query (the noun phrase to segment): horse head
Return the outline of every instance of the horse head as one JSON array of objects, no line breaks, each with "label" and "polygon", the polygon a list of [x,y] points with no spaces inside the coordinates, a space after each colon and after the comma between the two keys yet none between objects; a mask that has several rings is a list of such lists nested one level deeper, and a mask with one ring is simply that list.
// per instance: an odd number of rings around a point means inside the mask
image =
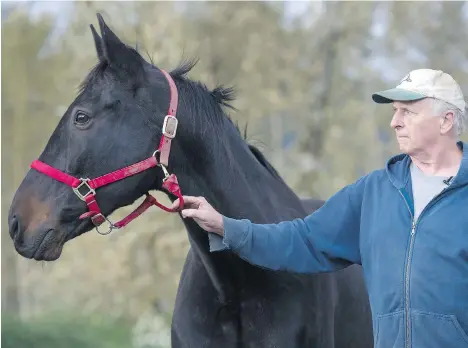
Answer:
[{"label": "horse head", "polygon": [[[171,75],[149,63],[134,49],[123,43],[98,14],[101,36],[90,26],[94,39],[98,62],[81,84],[79,93],[63,115],[38,159],[34,161],[15,194],[8,217],[10,235],[18,253],[25,257],[40,260],[55,260],[59,257],[66,242],[95,227],[107,231],[123,226],[151,205],[159,205],[155,199],[147,193],[151,190],[163,190],[173,193],[172,197],[180,196],[177,178],[168,172],[178,163],[182,168],[185,162],[179,144],[170,144],[177,133],[178,101],[177,88]],[[146,193],[147,198],[139,209],[126,219],[116,224],[111,223],[107,217],[118,208],[132,204]],[[191,125],[186,127],[187,132],[193,132]],[[184,73],[180,71],[172,74],[176,76]],[[197,151],[192,143],[192,153]]]}]

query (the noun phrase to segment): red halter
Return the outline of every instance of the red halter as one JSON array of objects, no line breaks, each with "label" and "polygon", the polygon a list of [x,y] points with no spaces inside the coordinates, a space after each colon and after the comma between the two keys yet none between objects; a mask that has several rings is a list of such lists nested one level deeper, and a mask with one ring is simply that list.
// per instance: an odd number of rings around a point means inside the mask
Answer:
[{"label": "red halter", "polygon": [[[89,211],[81,215],[79,219],[82,219],[90,217],[99,234],[108,234],[114,229],[118,229],[125,226],[130,222],[139,216],[151,206],[155,205],[168,212],[173,212],[180,211],[184,205],[184,201],[180,189],[177,178],[175,174],[169,174],[166,168],[168,164],[171,142],[174,137],[175,137],[178,123],[176,116],[178,101],[178,92],[174,82],[168,73],[161,70],[169,82],[170,88],[170,103],[168,113],[164,120],[161,140],[158,148],[151,157],[134,164],[93,179],[85,178],[77,178],[65,173],[38,160],[34,160],[31,164],[32,168],[54,179],[71,186],[75,194],[88,205]],[[116,223],[110,222],[109,219],[102,214],[95,197],[97,188],[123,179],[130,176],[137,174],[155,166],[160,166],[165,176],[163,180],[162,187],[166,190],[179,198],[180,204],[178,209],[171,209],[158,202],[154,197],[147,193],[146,198],[135,210],[126,217]],[[107,232],[102,233],[98,228],[105,220],[109,223],[109,228]],[[160,156],[159,163],[155,156],[158,152]],[[79,190],[85,187],[87,192],[83,193]]]}]

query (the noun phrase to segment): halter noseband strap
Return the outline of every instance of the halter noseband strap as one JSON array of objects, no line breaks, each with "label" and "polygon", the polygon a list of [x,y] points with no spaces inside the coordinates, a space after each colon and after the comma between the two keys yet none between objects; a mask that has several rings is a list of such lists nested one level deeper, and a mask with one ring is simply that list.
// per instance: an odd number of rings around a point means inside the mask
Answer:
[{"label": "halter noseband strap", "polygon": [[[169,174],[166,168],[169,158],[171,143],[176,134],[178,122],[176,115],[178,103],[178,92],[175,84],[170,75],[166,72],[161,70],[169,83],[170,89],[170,100],[169,109],[164,121],[161,140],[158,148],[151,157],[139,162],[93,179],[85,178],[77,178],[61,171],[45,163],[35,159],[31,164],[32,168],[46,175],[71,187],[76,195],[87,204],[89,211],[81,215],[79,219],[90,218],[99,234],[108,234],[114,229],[118,229],[125,226],[139,216],[151,206],[155,205],[168,212],[173,212],[180,211],[184,205],[184,201],[180,189],[177,178],[175,174]],[[178,209],[171,209],[161,204],[151,195],[148,192],[144,201],[131,213],[126,217],[116,223],[110,222],[108,218],[103,215],[96,200],[96,189],[142,172],[159,165],[163,170],[164,176],[162,187],[167,191],[179,198],[180,203]],[[98,227],[106,221],[110,224],[107,232],[101,232]],[[159,152],[159,161],[155,157]]]}]

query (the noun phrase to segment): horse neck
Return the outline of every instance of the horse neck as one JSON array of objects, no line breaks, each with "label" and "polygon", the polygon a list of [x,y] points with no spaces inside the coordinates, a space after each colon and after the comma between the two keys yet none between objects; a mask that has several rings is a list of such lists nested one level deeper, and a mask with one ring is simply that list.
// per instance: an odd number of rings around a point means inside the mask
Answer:
[{"label": "horse neck", "polygon": [[[200,148],[207,150],[196,154],[197,158],[184,156],[189,164],[184,166],[185,170],[178,174],[179,180],[183,194],[204,197],[221,213],[227,216],[235,218],[247,218],[257,222],[268,222],[282,212],[279,202],[285,201],[286,205],[292,204],[292,208],[302,209],[299,199],[286,184],[271,174],[255,157],[246,143],[232,126],[228,124],[225,130],[217,133],[211,137],[206,135],[203,140],[204,144]],[[186,147],[194,146],[187,142]],[[288,218],[284,216],[279,218]]]},{"label": "horse neck", "polygon": [[[226,127],[221,127],[224,131],[212,136],[199,137],[204,144],[200,148],[216,150],[196,154],[192,153],[192,157],[183,156],[190,165],[184,164],[185,170],[177,174],[183,194],[193,196],[203,196],[223,215],[235,218],[247,218],[255,222],[278,222],[289,217],[296,217],[300,215],[302,207],[299,200],[287,186],[276,178],[263,167],[253,155],[245,142],[231,124],[226,120]],[[210,253],[207,232],[203,231],[197,224],[190,220],[184,220],[192,247],[216,289],[221,303],[231,300],[243,279],[245,270],[251,266],[229,253]],[[181,147],[186,147],[188,152],[194,143],[180,138]],[[296,208],[297,214],[288,216],[285,211],[291,212]],[[282,209],[280,202],[284,202],[286,209]]]}]

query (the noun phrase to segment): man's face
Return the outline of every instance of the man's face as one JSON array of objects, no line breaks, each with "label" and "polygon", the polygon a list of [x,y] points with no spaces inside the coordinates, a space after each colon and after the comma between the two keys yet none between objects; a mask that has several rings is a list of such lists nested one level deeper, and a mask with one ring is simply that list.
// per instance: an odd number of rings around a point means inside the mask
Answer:
[{"label": "man's face", "polygon": [[395,131],[400,150],[404,153],[411,155],[434,145],[438,140],[441,135],[441,118],[435,116],[432,106],[432,100],[427,98],[412,102],[399,102],[395,101],[393,104],[394,114],[390,124]]}]

